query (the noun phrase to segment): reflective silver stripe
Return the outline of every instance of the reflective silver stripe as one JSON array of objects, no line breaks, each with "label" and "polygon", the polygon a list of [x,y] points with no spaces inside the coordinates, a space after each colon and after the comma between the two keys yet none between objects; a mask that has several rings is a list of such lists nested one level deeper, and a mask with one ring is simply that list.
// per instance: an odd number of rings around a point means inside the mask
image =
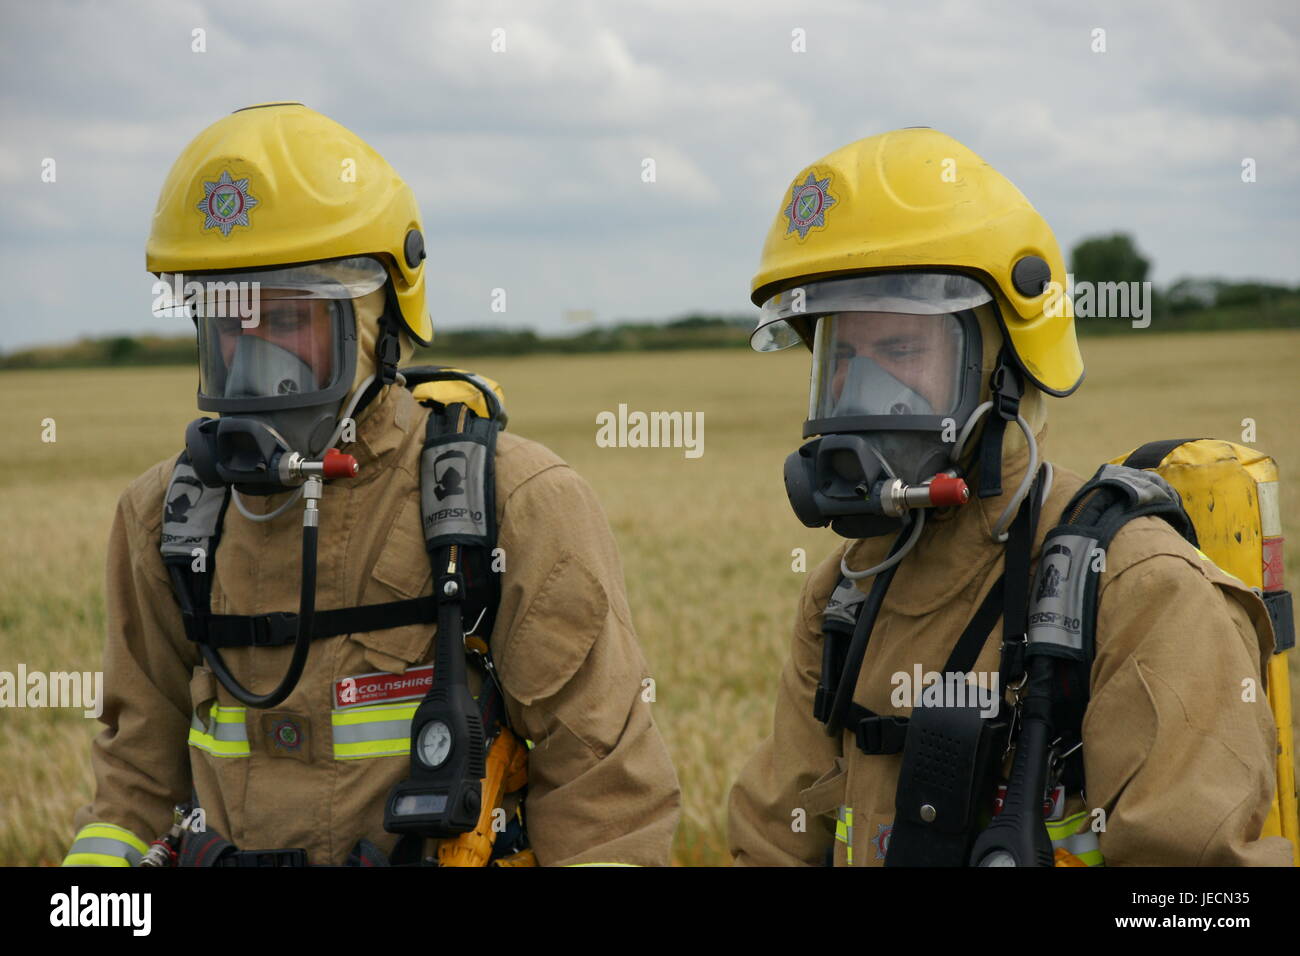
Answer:
[{"label": "reflective silver stripe", "polygon": [[204,721],[197,712],[193,715],[188,738],[189,745],[214,756],[226,758],[234,757],[243,758],[251,755],[245,723],[245,707],[222,707],[213,702],[208,709],[210,720]]},{"label": "reflective silver stripe", "polygon": [[212,722],[212,729],[194,713],[192,717],[191,728],[218,741],[237,742],[248,742],[247,731],[243,716],[244,712],[242,708],[224,708],[220,718]]},{"label": "reflective silver stripe", "polygon": [[409,738],[412,723],[407,719],[369,722],[349,725],[334,725],[333,730],[334,742],[346,744],[405,738]]},{"label": "reflective silver stripe", "polygon": [[419,705],[419,700],[334,710],[331,716],[334,758],[340,760],[410,754],[410,723]]},{"label": "reflective silver stripe", "polygon": [[124,841],[103,837],[83,837],[74,842],[68,852],[68,857],[80,854],[95,854],[122,858],[128,861],[131,866],[138,866],[142,859],[142,854],[137,850]]}]

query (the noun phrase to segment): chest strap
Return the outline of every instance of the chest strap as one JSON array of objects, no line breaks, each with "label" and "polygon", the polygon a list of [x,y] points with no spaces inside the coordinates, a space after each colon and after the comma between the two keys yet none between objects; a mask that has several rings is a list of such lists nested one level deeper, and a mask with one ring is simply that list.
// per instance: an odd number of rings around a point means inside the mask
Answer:
[{"label": "chest strap", "polygon": [[[274,612],[257,615],[200,614],[182,609],[182,618],[187,638],[197,643],[219,648],[254,647],[272,647],[293,644],[297,634],[298,614],[294,612]],[[436,600],[433,595],[391,602],[315,612],[311,637],[315,640],[432,622],[436,616]]]}]

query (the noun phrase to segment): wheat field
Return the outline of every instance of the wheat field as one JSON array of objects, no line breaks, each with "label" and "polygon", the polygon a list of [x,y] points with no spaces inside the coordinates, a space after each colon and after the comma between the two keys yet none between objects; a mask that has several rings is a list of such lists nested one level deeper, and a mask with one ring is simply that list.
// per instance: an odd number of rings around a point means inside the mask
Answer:
[{"label": "wheat field", "polygon": [[[783,458],[798,445],[806,402],[807,356],[726,351],[481,359],[463,363],[501,381],[507,393],[511,430],[546,444],[588,478],[604,504],[622,553],[636,627],[656,681],[655,715],[679,771],[685,805],[674,858],[683,865],[726,862],[726,798],[732,779],[770,725],[775,685],[804,575],[792,570],[792,550],[806,548],[810,568],[836,544],[831,532],[803,529],[786,504],[781,475]],[[185,423],[194,417],[195,371],[171,368],[0,373],[0,423],[7,454],[0,459],[0,670],[98,670],[102,644],[104,550],[117,496],[136,473],[182,448]],[[1082,474],[1147,440],[1201,434],[1241,441],[1242,419],[1254,419],[1257,446],[1277,458],[1283,471],[1281,498],[1285,536],[1300,541],[1300,332],[1161,335],[1144,333],[1084,342],[1089,379],[1074,397],[1049,403],[1048,459]],[[0,865],[56,863],[72,838],[72,814],[93,792],[88,745],[101,726],[74,710],[0,709]],[[624,404],[631,410],[704,413],[704,455],[689,459],[681,448],[598,448],[596,416]],[[55,419],[56,442],[41,441],[44,419]],[[1296,591],[1300,557],[1292,557],[1287,586]]]}]

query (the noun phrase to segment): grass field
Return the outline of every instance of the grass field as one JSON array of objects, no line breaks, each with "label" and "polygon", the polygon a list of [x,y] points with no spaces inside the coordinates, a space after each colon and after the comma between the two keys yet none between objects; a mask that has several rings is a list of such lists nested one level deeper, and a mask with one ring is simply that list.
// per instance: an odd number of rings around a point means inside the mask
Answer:
[{"label": "grass field", "polygon": [[[686,803],[675,856],[683,865],[726,861],[726,792],[744,760],[770,728],[773,694],[803,576],[790,570],[792,548],[807,548],[811,567],[836,544],[831,532],[804,530],[786,504],[780,472],[785,455],[797,446],[806,398],[807,357],[726,351],[479,360],[472,367],[501,380],[508,393],[512,430],[547,444],[584,474],[602,498],[622,551],[637,628],[657,682],[656,715],[679,771]],[[129,480],[155,461],[179,451],[192,410],[196,373],[183,368],[0,373],[0,428],[7,450],[0,462],[0,513],[6,546],[0,550],[0,670],[98,670],[103,623],[103,553],[117,497]],[[1204,434],[1241,441],[1242,418],[1255,419],[1256,442],[1281,464],[1284,534],[1300,542],[1300,332],[1268,332],[1133,336],[1084,342],[1089,379],[1073,398],[1049,403],[1048,458],[1081,474],[1149,439]],[[88,744],[101,727],[74,710],[0,710],[0,864],[57,862],[70,842],[72,812],[93,793]],[[704,412],[704,455],[688,460],[681,449],[609,449],[595,445],[596,415],[622,403],[635,410]],[[41,442],[42,419],[56,420],[57,442]],[[1297,590],[1300,561],[1293,548],[1288,587]]]}]

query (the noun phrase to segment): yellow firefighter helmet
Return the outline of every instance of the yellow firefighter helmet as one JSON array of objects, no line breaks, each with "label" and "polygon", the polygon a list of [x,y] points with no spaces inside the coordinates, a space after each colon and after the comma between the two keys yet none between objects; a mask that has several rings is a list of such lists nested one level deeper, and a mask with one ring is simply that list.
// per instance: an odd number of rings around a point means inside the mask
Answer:
[{"label": "yellow firefighter helmet", "polygon": [[974,276],[983,282],[996,301],[1005,334],[1021,367],[1036,386],[1053,395],[1067,395],[1080,385],[1084,372],[1069,301],[1063,294],[1066,267],[1051,229],[1019,190],[979,156],[949,136],[930,128],[907,128],[856,141],[801,170],[783,196],[781,207],[767,236],[757,273],[752,282],[752,300],[757,306],[807,280],[870,272],[951,271]]},{"label": "yellow firefighter helmet", "polygon": [[413,192],[382,156],[349,130],[300,103],[265,103],[236,111],[203,130],[177,158],[162,188],[146,248],[146,268],[153,273],[204,273],[222,270],[244,270],[373,255],[388,271],[405,327],[416,341],[428,345],[434,332],[425,305],[424,244],[419,211]]}]

